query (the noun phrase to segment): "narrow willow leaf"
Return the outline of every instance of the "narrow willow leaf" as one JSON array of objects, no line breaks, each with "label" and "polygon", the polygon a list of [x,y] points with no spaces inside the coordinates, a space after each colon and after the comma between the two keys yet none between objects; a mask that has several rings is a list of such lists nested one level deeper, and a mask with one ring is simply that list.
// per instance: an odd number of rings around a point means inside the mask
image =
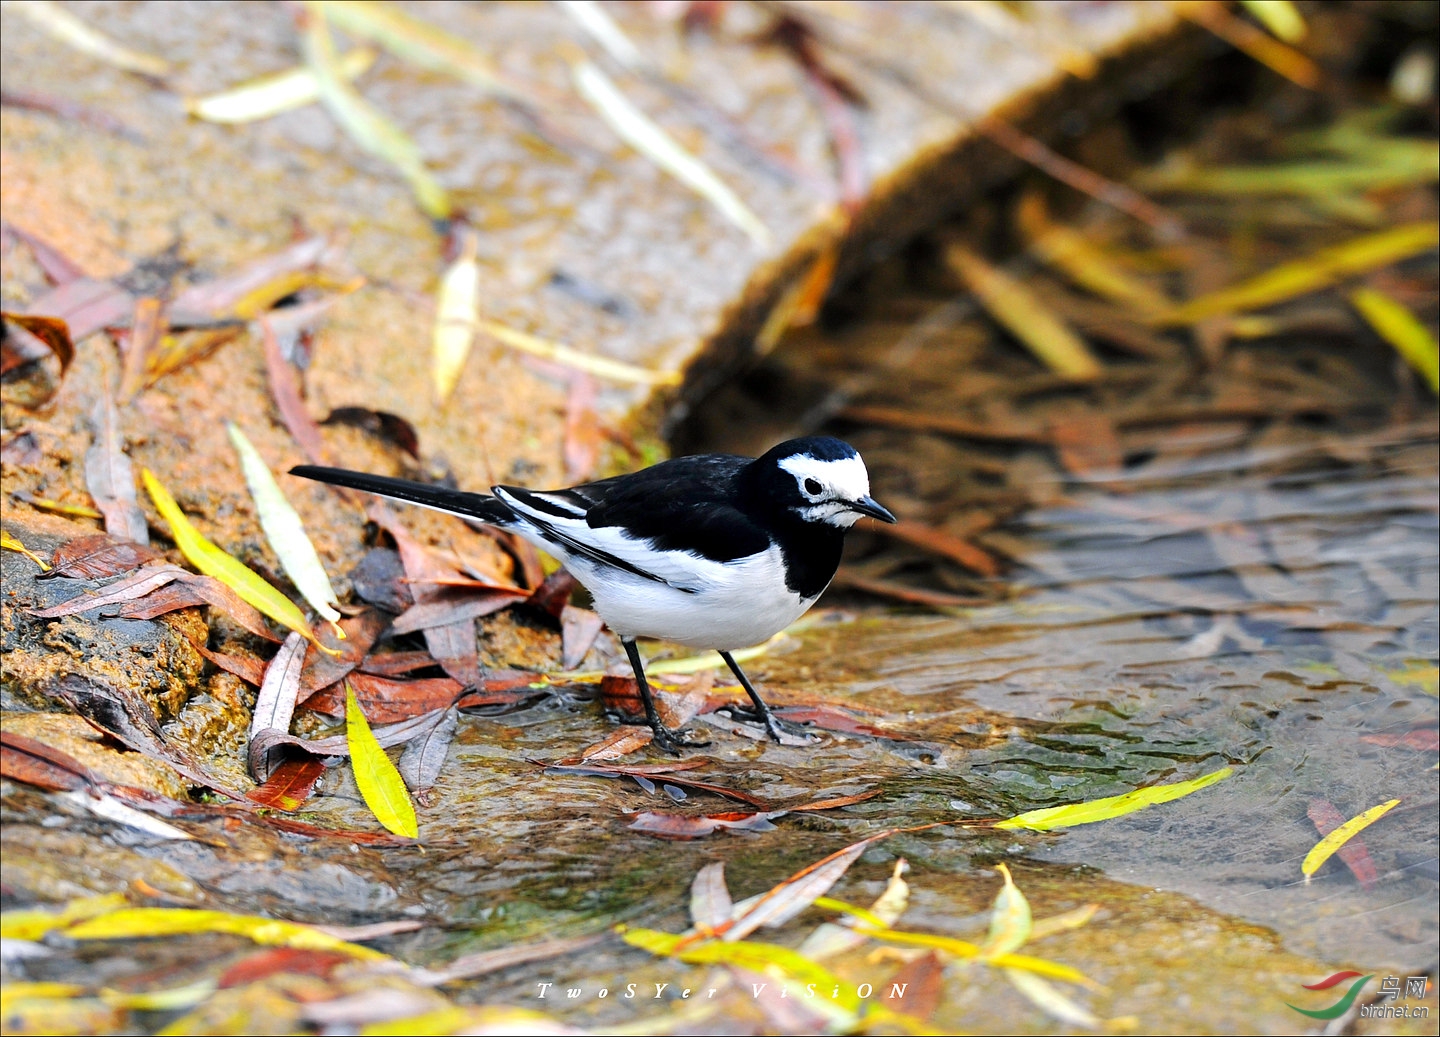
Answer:
[{"label": "narrow willow leaf", "polygon": [[[951,937],[889,929],[878,930],[861,925],[860,931],[882,942],[922,947],[943,952],[962,959],[973,959],[982,957],[982,948],[973,943]],[[997,967],[1022,969],[1036,974],[1098,990],[1100,986],[1073,967],[1033,956],[1008,953],[985,959],[986,963]]]},{"label": "narrow willow leaf", "polygon": [[70,900],[58,912],[28,909],[0,912],[0,938],[33,941],[41,939],[45,934],[55,929],[66,927],[84,919],[112,912],[128,906],[126,895],[119,893],[112,893]]},{"label": "narrow willow leaf", "polygon": [[1028,901],[1014,884],[1007,866],[1002,863],[996,866],[1003,876],[1004,884],[996,897],[992,908],[990,929],[981,953],[988,961],[1018,950],[1029,939],[1033,924],[1032,913]]},{"label": "narrow willow leaf", "polygon": [[271,661],[258,691],[249,732],[252,748],[249,754],[249,769],[256,780],[264,784],[281,761],[283,751],[278,747],[262,751],[255,748],[255,737],[263,731],[276,730],[288,734],[295,709],[305,655],[306,642],[300,635],[292,632]]},{"label": "narrow willow leaf", "polygon": [[148,546],[149,536],[145,515],[138,505],[132,464],[124,450],[119,414],[114,400],[106,391],[97,400],[91,415],[93,438],[85,456],[85,478],[87,489],[104,517],[106,532]]},{"label": "narrow willow leaf", "polygon": [[796,916],[829,890],[869,846],[871,841],[866,839],[844,848],[774,887],[736,918],[733,924],[722,936],[726,942],[739,941],[759,927],[778,927]]},{"label": "narrow willow leaf", "polygon": [[1368,287],[1363,287],[1350,294],[1350,301],[1375,331],[1391,345],[1417,373],[1423,377],[1433,393],[1440,393],[1440,346],[1428,329],[1410,310],[1386,294]]},{"label": "narrow willow leaf", "polygon": [[346,32],[369,39],[408,63],[451,75],[471,85],[496,95],[518,101],[526,100],[518,87],[507,82],[489,58],[466,40],[407,13],[395,5],[367,0],[308,0],[306,6],[313,11],[321,11],[335,25]]},{"label": "narrow willow leaf", "polygon": [[628,70],[639,70],[647,64],[642,54],[600,3],[590,0],[559,0],[559,7],[592,37],[617,62]]},{"label": "narrow willow leaf", "polygon": [[178,828],[126,804],[103,792],[93,789],[76,789],[55,794],[60,797],[100,817],[136,829],[154,837],[183,841],[194,840],[193,836]]},{"label": "narrow willow leaf", "polygon": [[326,572],[298,514],[284,496],[267,465],[239,427],[234,422],[227,422],[227,432],[240,458],[245,478],[256,507],[260,523],[284,570],[304,598],[318,614],[336,624],[341,617],[335,606],[337,599]]},{"label": "narrow willow leaf", "polygon": [[1073,381],[1086,381],[1100,376],[1104,370],[1082,339],[1034,293],[1018,281],[962,246],[953,243],[945,251],[945,260],[965,282],[977,299],[992,316],[1056,374]]},{"label": "narrow willow leaf", "polygon": [[[293,68],[281,72],[257,78],[228,90],[203,97],[188,99],[184,104],[188,113],[205,121],[226,124],[241,124],[266,118],[319,101],[320,89],[313,70],[306,68]],[[377,55],[371,48],[354,48],[338,59],[337,70],[348,82],[356,79],[373,65]]]},{"label": "narrow willow leaf", "polygon": [[170,70],[169,64],[160,58],[128,48],[95,29],[51,0],[10,0],[4,5],[14,9],[56,39],[79,51],[128,71],[159,77],[167,75]]},{"label": "narrow willow leaf", "polygon": [[1045,980],[1034,974],[1020,969],[1008,968],[1004,971],[1011,984],[1036,1006],[1061,1022],[1069,1025],[1092,1029],[1102,1029],[1101,1020],[1058,990]]},{"label": "narrow willow leaf", "polygon": [[1022,198],[1017,208],[1017,221],[1032,253],[1043,262],[1057,269],[1077,285],[1098,296],[1106,298],[1144,314],[1155,314],[1173,306],[1170,300],[1148,284],[1135,278],[1116,264],[1085,235],[1069,227],[1051,222],[1046,212],[1042,194],[1033,190]]},{"label": "narrow willow leaf", "polygon": [[693,926],[702,932],[714,929],[730,919],[733,903],[725,881],[723,862],[713,862],[700,869],[692,883],[689,902],[690,914]]},{"label": "narrow willow leaf", "polygon": [[418,827],[414,808],[402,778],[374,735],[347,681],[346,686],[346,714],[347,740],[357,785],[367,805],[385,828],[394,834],[410,838],[418,838]]},{"label": "narrow willow leaf", "polygon": [[682,379],[679,371],[655,371],[607,358],[584,353],[563,344],[550,341],[489,320],[481,319],[476,322],[477,329],[511,348],[613,381],[652,385],[679,385]]},{"label": "narrow willow leaf", "polygon": [[1181,798],[1229,777],[1233,772],[1229,766],[1196,779],[1138,789],[1125,794],[1079,803],[1027,812],[1000,822],[993,827],[1000,829],[1024,829],[1034,831],[1047,831],[1116,818],[1150,806]]},{"label": "narrow willow leaf", "polygon": [[187,985],[164,990],[129,992],[106,987],[99,991],[99,997],[107,1005],[129,1011],[175,1011],[190,1008],[204,1000],[216,991],[218,983],[216,978],[203,978]]},{"label": "narrow willow leaf", "polygon": [[217,579],[231,588],[245,601],[277,622],[314,642],[315,635],[304,615],[295,604],[241,562],[219,548],[202,535],[184,515],[169,492],[148,469],[142,469],[142,480],[156,507],[167,522],[178,546],[188,561],[203,573]]},{"label": "narrow willow leaf", "polygon": [[315,77],[321,101],[353,141],[365,151],[391,164],[406,178],[421,210],[433,220],[448,220],[452,214],[452,205],[447,194],[425,165],[418,146],[403,130],[361,96],[344,77],[335,55],[333,42],[321,8],[310,6],[302,38],[307,65]]},{"label": "narrow willow leaf", "polygon": [[370,948],[333,937],[310,925],[262,917],[233,914],[221,911],[183,908],[142,908],[123,909],[83,921],[63,931],[67,937],[79,940],[102,939],[135,939],[205,932],[230,933],[248,938],[258,944],[343,953],[358,959],[372,961],[392,961],[389,956]]},{"label": "narrow willow leaf", "polygon": [[460,253],[444,274],[438,290],[436,318],[432,338],[432,375],[436,398],[442,404],[448,399],[458,382],[473,342],[479,315],[479,270],[477,260],[477,236],[472,230],[464,229],[461,233],[462,239]]},{"label": "narrow willow leaf", "polygon": [[1385,266],[1440,245],[1440,227],[1433,222],[1422,221],[1361,237],[1319,252],[1307,258],[1282,265],[1245,282],[1193,300],[1171,310],[1157,318],[1157,322],[1166,325],[1190,324],[1212,316],[1246,311],[1265,307],[1323,289],[1344,278]]},{"label": "narrow willow leaf", "polygon": [[758,247],[767,248],[773,239],[770,231],[755,213],[706,165],[687,151],[629,100],[609,78],[589,61],[580,61],[572,67],[573,79],[580,94],[626,143],[708,201],[724,216],[747,234]]},{"label": "narrow willow leaf", "polygon": [[50,565],[23,545],[19,540],[7,531],[0,531],[0,548],[23,554],[38,566],[42,572],[50,571]]},{"label": "narrow willow leaf", "polygon": [[1291,0],[1241,0],[1242,6],[1258,21],[1275,36],[1286,43],[1297,44],[1304,39],[1307,33],[1307,27],[1302,15]]},{"label": "narrow willow leaf", "polygon": [[1387,802],[1371,808],[1345,822],[1320,840],[1307,854],[1302,863],[1301,870],[1307,882],[1327,860],[1357,834],[1372,824],[1400,803],[1400,799],[1393,799]]}]

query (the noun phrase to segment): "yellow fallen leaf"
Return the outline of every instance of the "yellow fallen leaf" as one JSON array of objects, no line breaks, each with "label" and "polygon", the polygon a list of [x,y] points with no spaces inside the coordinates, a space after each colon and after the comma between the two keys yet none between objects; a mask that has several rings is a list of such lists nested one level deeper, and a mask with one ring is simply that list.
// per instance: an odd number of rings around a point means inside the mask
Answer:
[{"label": "yellow fallen leaf", "polygon": [[51,568],[44,560],[24,546],[22,542],[7,531],[0,530],[0,548],[23,554],[33,562],[43,571],[47,571]]},{"label": "yellow fallen leaf", "polygon": [[357,701],[353,688],[346,680],[346,718],[347,738],[355,779],[364,801],[384,827],[394,834],[410,838],[418,838],[418,826],[413,805],[400,774],[376,738]]},{"label": "yellow fallen leaf", "polygon": [[128,905],[128,901],[122,893],[112,893],[68,901],[59,911],[47,911],[26,909],[7,911],[0,915],[0,938],[33,941],[38,940],[52,930],[64,928],[80,920],[112,912]]},{"label": "yellow fallen leaf", "polygon": [[1028,901],[1015,885],[1007,866],[1002,863],[996,866],[1003,876],[1004,883],[997,895],[992,910],[989,934],[982,948],[982,956],[989,961],[1020,949],[1029,938],[1033,923],[1032,913]]},{"label": "yellow fallen leaf", "polygon": [[280,624],[315,642],[315,635],[304,615],[296,605],[242,562],[222,550],[203,536],[183,514],[173,497],[148,469],[142,469],[142,480],[154,504],[169,525],[177,545],[188,561],[203,574],[211,576],[226,584],[244,600]]},{"label": "yellow fallen leaf", "polygon": [[1041,261],[1057,269],[1077,285],[1100,297],[1109,299],[1147,315],[1165,311],[1173,305],[1169,299],[1148,284],[1135,278],[1114,262],[1085,235],[1069,227],[1051,222],[1046,212],[1043,197],[1038,191],[1031,191],[1022,198],[1016,210],[1017,222],[1028,243],[1029,250]]},{"label": "yellow fallen leaf", "polygon": [[81,922],[65,930],[65,936],[78,940],[101,939],[134,939],[204,932],[230,933],[248,938],[257,944],[342,953],[358,959],[373,961],[391,961],[389,956],[362,945],[339,939],[309,925],[257,916],[239,915],[221,911],[184,908],[142,908],[123,909]]},{"label": "yellow fallen leaf", "polygon": [[[185,101],[187,113],[206,121],[225,124],[239,124],[260,120],[316,102],[319,98],[319,86],[313,71],[307,68],[294,68],[258,78],[221,92]],[[348,80],[353,80],[368,70],[375,60],[376,52],[369,48],[354,48],[337,60],[338,71]]]},{"label": "yellow fallen leaf", "polygon": [[1086,381],[1100,376],[1104,370],[1082,339],[1034,293],[1018,281],[961,245],[951,244],[945,251],[945,261],[965,282],[982,306],[1002,325],[1055,373],[1072,381]]},{"label": "yellow fallen leaf", "polygon": [[1362,287],[1350,294],[1350,301],[1365,319],[1404,359],[1412,368],[1424,378],[1433,393],[1440,393],[1440,346],[1427,327],[1408,309],[1386,294],[1368,287]]},{"label": "yellow fallen leaf", "polygon": [[682,379],[679,371],[655,371],[607,358],[584,353],[565,345],[534,336],[494,321],[481,319],[476,322],[476,328],[506,345],[527,353],[610,380],[640,384],[665,385],[679,385]]},{"label": "yellow fallen leaf", "polygon": [[1233,772],[1229,766],[1196,779],[1138,789],[1126,794],[1061,806],[1030,811],[997,823],[994,827],[998,829],[1024,829],[1034,831],[1047,831],[1116,818],[1150,806],[1181,798],[1229,777]]},{"label": "yellow fallen leaf", "polygon": [[95,29],[51,0],[10,0],[5,4],[21,14],[56,39],[86,54],[126,70],[162,78],[170,72],[170,65],[163,59],[128,48]]},{"label": "yellow fallen leaf", "polygon": [[1098,1018],[1038,976],[1020,969],[1005,969],[1007,979],[1031,1002],[1056,1019],[1068,1025],[1100,1030],[1102,1023]]},{"label": "yellow fallen leaf", "polygon": [[1308,29],[1302,15],[1291,0],[1241,0],[1242,6],[1268,29],[1273,35],[1287,43],[1296,44],[1305,38]]},{"label": "yellow fallen leaf", "polygon": [[1385,266],[1440,245],[1440,229],[1434,222],[1422,221],[1361,237],[1321,251],[1307,258],[1284,264],[1254,278],[1178,306],[1157,317],[1156,323],[1164,325],[1190,324],[1213,316],[1262,308],[1325,288],[1344,278]]},{"label": "yellow fallen leaf", "polygon": [[770,231],[755,213],[703,162],[686,150],[626,97],[608,77],[589,61],[580,61],[571,69],[577,90],[622,140],[712,204],[720,213],[742,230],[761,248],[767,248],[773,239]]},{"label": "yellow fallen leaf", "polygon": [[[982,948],[974,943],[956,938],[890,929],[878,930],[860,925],[857,930],[883,942],[922,947],[943,952],[962,959],[977,959],[982,957]],[[1007,953],[983,958],[986,964],[1004,968],[1015,968],[1094,989],[1103,989],[1078,970],[1063,964],[1028,955]]]},{"label": "yellow fallen leaf", "polygon": [[1361,831],[1368,827],[1401,802],[1400,798],[1392,800],[1371,808],[1341,824],[1318,842],[1307,854],[1302,863],[1301,870],[1307,883],[1323,864],[1347,842]]},{"label": "yellow fallen leaf", "polygon": [[477,260],[477,237],[473,231],[466,229],[462,232],[461,252],[443,275],[438,291],[436,317],[432,338],[432,375],[436,398],[442,404],[448,399],[458,382],[471,348],[478,320],[479,286],[479,270]]}]

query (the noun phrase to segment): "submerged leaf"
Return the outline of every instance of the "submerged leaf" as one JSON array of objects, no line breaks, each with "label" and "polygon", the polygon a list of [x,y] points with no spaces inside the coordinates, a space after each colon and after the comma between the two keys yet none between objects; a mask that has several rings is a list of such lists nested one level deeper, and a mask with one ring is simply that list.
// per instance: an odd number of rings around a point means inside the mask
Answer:
[{"label": "submerged leaf", "polygon": [[1249,280],[1178,306],[1157,318],[1164,325],[1191,324],[1212,316],[1242,312],[1265,307],[1323,289],[1346,277],[1383,267],[1440,245],[1440,228],[1432,221],[1421,221],[1364,236],[1321,251],[1307,258],[1282,265]]},{"label": "submerged leaf", "polygon": [[1302,863],[1301,870],[1307,882],[1330,857],[1361,831],[1368,827],[1400,803],[1400,799],[1393,799],[1369,809],[1343,823],[1321,839],[1307,854]]},{"label": "submerged leaf", "polygon": [[429,795],[441,771],[458,726],[459,710],[452,706],[442,712],[434,725],[427,731],[407,743],[396,765],[399,773],[406,785],[423,805],[427,805]]},{"label": "submerged leaf", "polygon": [[[186,100],[185,107],[188,113],[198,118],[215,123],[236,124],[260,120],[316,102],[319,98],[319,86],[313,71],[307,68],[295,68],[263,76],[216,94]],[[377,55],[373,49],[361,47],[352,50],[337,59],[337,70],[347,81],[357,78],[372,66]]]},{"label": "submerged leaf", "polygon": [[992,909],[989,933],[982,949],[982,955],[990,960],[1017,951],[1030,937],[1033,923],[1031,910],[1028,901],[1015,885],[1007,866],[1002,863],[996,866],[1003,876],[1004,884],[996,897]]},{"label": "submerged leaf", "polygon": [[259,805],[287,812],[298,810],[309,796],[325,769],[323,761],[315,757],[298,757],[285,760],[273,769],[265,783],[247,794],[246,798]]},{"label": "submerged leaf", "polygon": [[1181,798],[1231,776],[1233,770],[1228,766],[1196,779],[1142,788],[1125,794],[1079,803],[1030,811],[997,823],[994,827],[1001,829],[1024,829],[1034,831],[1047,831],[1116,818],[1150,806]]},{"label": "submerged leaf", "polygon": [[770,231],[755,213],[704,163],[682,147],[657,124],[629,100],[609,78],[589,61],[581,61],[572,67],[573,80],[580,94],[625,142],[708,201],[731,222],[741,229],[761,248],[768,248],[772,240]]},{"label": "submerged leaf", "polygon": [[346,715],[347,737],[356,783],[367,805],[385,828],[395,834],[418,839],[418,828],[414,808],[401,776],[378,742],[356,700],[354,692],[347,684]]},{"label": "submerged leaf", "polygon": [[335,607],[337,598],[326,572],[298,514],[280,489],[267,465],[235,422],[227,422],[227,432],[241,460],[245,478],[256,507],[259,520],[268,541],[294,585],[315,611],[333,624],[339,621],[341,615]]},{"label": "submerged leaf", "polygon": [[64,930],[66,937],[78,940],[103,939],[140,939],[206,932],[230,933],[248,938],[258,944],[340,952],[359,960],[380,962],[392,960],[389,956],[364,946],[335,938],[313,926],[265,917],[233,914],[221,911],[183,908],[126,908],[83,921]]},{"label": "submerged leaf", "polygon": [[1362,287],[1350,294],[1350,301],[1365,319],[1426,382],[1433,393],[1440,394],[1440,346],[1429,330],[1412,312],[1390,296],[1371,288]]},{"label": "submerged leaf", "polygon": [[992,316],[1056,374],[1073,381],[1086,381],[1099,377],[1104,371],[1083,340],[1034,293],[1018,281],[959,244],[952,243],[945,251],[946,262],[966,283],[977,299]]},{"label": "submerged leaf", "polygon": [[1005,973],[1010,983],[1035,1005],[1062,1023],[1092,1029],[1100,1029],[1103,1025],[1099,1018],[1076,1003],[1041,977],[1025,970],[1014,968],[1006,968]]},{"label": "submerged leaf", "polygon": [[241,562],[219,548],[202,535],[184,515],[169,492],[148,469],[142,469],[142,479],[157,508],[169,524],[177,544],[187,560],[203,573],[219,580],[237,593],[242,599],[282,625],[314,642],[314,631],[297,606]]}]

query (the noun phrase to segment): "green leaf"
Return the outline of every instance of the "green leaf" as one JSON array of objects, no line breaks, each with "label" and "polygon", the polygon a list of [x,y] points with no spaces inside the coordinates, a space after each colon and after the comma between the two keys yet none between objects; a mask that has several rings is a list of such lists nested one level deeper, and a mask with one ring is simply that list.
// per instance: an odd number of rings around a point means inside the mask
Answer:
[{"label": "green leaf", "polygon": [[275,621],[314,642],[315,634],[301,610],[289,599],[243,563],[218,547],[201,534],[184,515],[173,497],[148,469],[142,469],[142,480],[157,509],[169,525],[177,545],[188,561],[203,574],[214,577],[231,588],[244,600]]},{"label": "green leaf", "polygon": [[1418,373],[1424,378],[1433,393],[1440,393],[1440,346],[1428,329],[1410,310],[1386,294],[1368,287],[1361,287],[1349,296],[1351,302],[1364,318],[1405,360]]},{"label": "green leaf", "polygon": [[346,716],[347,738],[357,785],[367,805],[385,828],[394,834],[410,838],[418,838],[418,826],[414,808],[401,776],[377,740],[358,703],[352,686],[346,681]]},{"label": "green leaf", "polygon": [[1027,812],[1000,822],[993,827],[1000,829],[1024,829],[1034,831],[1046,831],[1106,820],[1126,815],[1147,807],[1181,798],[1231,776],[1233,771],[1229,766],[1196,779],[1138,789],[1126,794]]},{"label": "green leaf", "polygon": [[1348,820],[1325,836],[1311,849],[1302,862],[1301,870],[1307,882],[1331,856],[1335,853],[1348,841],[1400,803],[1400,799],[1393,799],[1385,803],[1375,806]]},{"label": "green leaf", "polygon": [[65,930],[65,936],[75,939],[133,939],[206,932],[229,933],[246,937],[258,944],[343,953],[362,960],[391,961],[389,956],[364,946],[336,938],[308,925],[256,916],[239,915],[221,911],[183,908],[126,908],[84,921]]},{"label": "green leaf", "polygon": [[280,489],[267,465],[239,427],[234,422],[227,422],[227,432],[240,458],[246,481],[256,505],[259,520],[269,542],[290,579],[316,612],[332,623],[338,623],[341,615],[334,606],[336,595],[316,551],[305,530],[301,519]]}]

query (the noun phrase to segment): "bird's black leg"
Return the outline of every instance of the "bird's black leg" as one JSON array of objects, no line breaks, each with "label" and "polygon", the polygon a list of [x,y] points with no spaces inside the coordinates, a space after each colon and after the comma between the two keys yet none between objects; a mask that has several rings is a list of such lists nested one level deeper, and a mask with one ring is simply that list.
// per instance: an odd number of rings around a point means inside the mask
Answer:
[{"label": "bird's black leg", "polygon": [[742,686],[755,706],[757,715],[763,722],[772,739],[778,743],[783,743],[782,732],[789,728],[789,734],[793,737],[798,736],[804,741],[813,741],[812,737],[800,729],[786,723],[776,716],[754,688],[730,652],[721,650],[719,653]]},{"label": "bird's black leg", "polygon": [[665,751],[678,755],[682,747],[700,747],[710,743],[686,740],[677,732],[672,732],[664,726],[654,703],[652,693],[645,675],[641,658],[634,639],[621,638],[622,642],[634,672],[641,696],[646,718],[654,733],[654,743]]}]

